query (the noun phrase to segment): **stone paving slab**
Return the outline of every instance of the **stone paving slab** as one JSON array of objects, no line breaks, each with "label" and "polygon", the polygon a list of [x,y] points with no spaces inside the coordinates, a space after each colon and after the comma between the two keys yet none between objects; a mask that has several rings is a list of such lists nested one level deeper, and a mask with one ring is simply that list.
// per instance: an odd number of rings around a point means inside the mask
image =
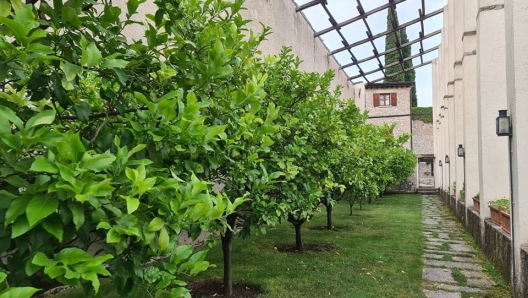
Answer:
[{"label": "stone paving slab", "polygon": [[[424,251],[424,260],[425,266],[423,270],[424,296],[430,298],[461,298],[463,293],[470,296],[476,293],[485,293],[490,288],[496,285],[485,271],[480,260],[475,257],[476,251],[464,238],[464,232],[459,229],[451,215],[447,212],[441,199],[436,196],[425,196],[423,198],[423,231],[426,247]],[[455,278],[461,274],[467,278]]]},{"label": "stone paving slab", "polygon": [[453,278],[451,270],[447,269],[439,268],[424,268],[423,271],[423,279],[426,280],[437,282],[443,282],[456,283],[455,279]]},{"label": "stone paving slab", "polygon": [[439,284],[436,286],[440,289],[442,289],[452,291],[456,291],[468,293],[481,293],[485,292],[485,290],[481,288],[478,288],[466,286],[459,286],[444,284]]},{"label": "stone paving slab", "polygon": [[450,268],[465,269],[480,271],[484,270],[483,267],[477,264],[470,264],[457,262],[447,261],[427,260],[427,258],[424,263],[427,265]]},{"label": "stone paving slab", "polygon": [[457,293],[451,292],[440,291],[424,290],[424,295],[428,298],[462,298],[462,297],[461,293]]}]

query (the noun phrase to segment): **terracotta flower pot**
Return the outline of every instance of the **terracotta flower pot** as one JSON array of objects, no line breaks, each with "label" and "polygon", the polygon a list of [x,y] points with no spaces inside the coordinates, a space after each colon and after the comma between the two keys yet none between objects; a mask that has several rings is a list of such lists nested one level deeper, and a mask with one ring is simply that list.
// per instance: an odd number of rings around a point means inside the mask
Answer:
[{"label": "terracotta flower pot", "polygon": [[501,225],[501,210],[497,207],[493,205],[489,205],[489,207],[491,215],[491,221],[497,224],[497,225]]},{"label": "terracotta flower pot", "polygon": [[506,233],[511,234],[510,216],[510,214],[503,212],[505,211],[500,211],[501,217],[501,227]]},{"label": "terracotta flower pot", "polygon": [[479,199],[478,199],[474,197],[473,200],[473,208],[476,212],[480,214],[480,203]]}]

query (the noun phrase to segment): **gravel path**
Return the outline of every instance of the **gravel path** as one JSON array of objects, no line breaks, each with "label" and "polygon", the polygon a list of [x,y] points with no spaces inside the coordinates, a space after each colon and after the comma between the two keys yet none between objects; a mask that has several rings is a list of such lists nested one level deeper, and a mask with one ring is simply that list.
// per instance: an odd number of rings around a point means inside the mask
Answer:
[{"label": "gravel path", "polygon": [[477,258],[475,249],[463,238],[464,231],[460,230],[438,196],[427,196],[423,197],[423,222],[425,241],[423,278],[424,282],[424,295],[429,298],[461,298],[463,293],[484,293],[495,284],[482,266],[482,262]]}]

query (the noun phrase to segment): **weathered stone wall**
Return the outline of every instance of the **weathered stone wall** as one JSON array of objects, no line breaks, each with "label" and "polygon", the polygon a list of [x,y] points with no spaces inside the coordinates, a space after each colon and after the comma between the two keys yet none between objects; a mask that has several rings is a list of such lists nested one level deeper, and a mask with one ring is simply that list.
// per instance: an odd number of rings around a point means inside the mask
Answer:
[{"label": "weathered stone wall", "polygon": [[[419,176],[418,183],[418,187],[423,188],[434,188],[434,178],[432,175],[431,165],[426,163],[427,162],[419,162],[418,165],[418,170]],[[413,144],[414,142],[414,133],[413,135]]]},{"label": "weathered stone wall", "polygon": [[433,123],[425,123],[419,120],[412,120],[412,132],[413,152],[416,154],[434,154],[434,146],[433,127]]},{"label": "weathered stone wall", "polygon": [[511,280],[511,237],[503,231],[499,226],[493,223],[488,218],[485,222],[483,245],[480,246],[485,256],[495,267],[505,279],[507,281]]},{"label": "weathered stone wall", "polygon": [[[521,269],[522,293],[528,293],[528,245],[524,245],[526,246],[521,247],[521,263],[520,265]],[[522,297],[520,292],[517,297]]]},{"label": "weathered stone wall", "polygon": [[[410,106],[410,87],[391,87],[389,88],[367,88],[365,91],[366,94],[365,99],[365,107],[368,112],[370,117],[390,116],[394,116],[396,117],[376,118],[368,118],[367,123],[378,125],[382,125],[385,123],[390,124],[395,123],[396,125],[393,132],[396,137],[406,133],[411,134],[411,116],[397,116],[400,115],[408,115],[411,113]],[[382,106],[374,107],[373,98],[374,93],[397,93],[397,106]],[[407,148],[411,148],[411,144],[409,140],[404,146]]]},{"label": "weathered stone wall", "polygon": [[482,247],[482,242],[480,220],[479,215],[472,207],[468,207],[466,212],[467,216],[466,229],[468,232],[474,239],[479,247]]},{"label": "weathered stone wall", "polygon": [[456,204],[457,204],[456,215],[457,219],[462,223],[465,224],[465,214],[466,210],[464,202],[463,202],[459,200]]}]

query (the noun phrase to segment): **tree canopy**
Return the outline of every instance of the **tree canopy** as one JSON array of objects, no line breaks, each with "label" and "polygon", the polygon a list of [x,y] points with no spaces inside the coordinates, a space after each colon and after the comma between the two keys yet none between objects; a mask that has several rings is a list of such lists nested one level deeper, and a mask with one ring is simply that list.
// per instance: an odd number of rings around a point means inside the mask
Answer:
[{"label": "tree canopy", "polygon": [[[385,51],[396,48],[398,39],[400,46],[409,42],[406,32],[406,27],[401,30],[387,35],[385,42]],[[414,68],[413,70],[385,79],[384,82],[414,82],[416,75]],[[387,30],[394,29],[393,25],[398,27],[399,23],[397,12],[392,7],[388,9],[387,22]],[[389,65],[395,62],[399,62],[400,58],[399,51],[395,51],[385,55],[385,65]],[[387,75],[400,72],[402,68],[401,64],[397,64],[386,69],[386,73]],[[411,45],[402,48],[401,51],[403,60],[411,56]],[[412,107],[417,107],[417,99],[416,88],[414,85],[411,90]],[[408,69],[413,67],[413,63],[411,59],[403,62],[404,69]]]},{"label": "tree canopy", "polygon": [[[259,35],[245,28],[248,21],[239,14],[244,0],[176,0],[154,1],[157,7],[153,14],[142,15],[140,5],[145,1],[129,0],[123,10],[109,1],[54,1],[52,6],[43,1],[0,0],[0,145],[0,254],[0,297],[30,297],[39,291],[60,285],[83,286],[87,291],[99,289],[99,277],[109,277],[120,294],[125,295],[141,284],[147,284],[149,293],[156,297],[190,297],[181,275],[195,275],[212,266],[206,259],[207,249],[196,252],[192,246],[178,244],[178,236],[185,231],[193,238],[203,233],[220,234],[227,265],[234,233],[265,232],[267,227],[286,219],[298,226],[315,215],[320,203],[332,204],[333,198],[348,191],[355,196],[378,195],[388,184],[400,181],[412,171],[411,151],[402,147],[405,137],[395,139],[389,132],[391,128],[365,125],[366,116],[355,107],[353,100],[342,100],[339,90],[331,90],[332,70],[322,74],[299,71],[300,60],[286,48],[280,55],[260,55],[259,45],[270,33],[266,26]],[[124,34],[132,25],[143,29],[141,38],[134,40]],[[232,281],[230,266],[225,266],[227,292]]]}]

